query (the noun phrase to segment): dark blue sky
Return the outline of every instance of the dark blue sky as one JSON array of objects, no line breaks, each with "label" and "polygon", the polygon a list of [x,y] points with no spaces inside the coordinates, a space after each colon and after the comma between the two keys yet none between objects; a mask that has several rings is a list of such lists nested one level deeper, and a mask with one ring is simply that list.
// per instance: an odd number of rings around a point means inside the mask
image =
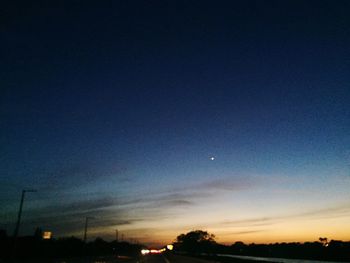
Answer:
[{"label": "dark blue sky", "polygon": [[[72,218],[100,211],[100,224],[96,223],[96,234],[109,235],[108,227],[124,227],[127,234],[150,242],[169,239],[166,233],[154,239],[147,234],[152,228],[155,207],[169,206],[159,204],[159,200],[168,200],[174,208],[158,211],[160,220],[174,214],[189,224],[177,223],[180,230],[200,226],[215,230],[213,221],[232,220],[231,215],[208,222],[191,221],[191,216],[176,211],[177,207],[199,209],[197,198],[208,198],[216,203],[225,184],[233,195],[221,197],[229,203],[237,188],[249,188],[252,192],[240,192],[241,206],[247,209],[245,217],[258,217],[246,202],[253,201],[259,191],[289,190],[291,197],[277,191],[271,200],[265,195],[265,204],[284,196],[285,213],[295,213],[300,201],[294,197],[301,184],[305,188],[307,209],[327,209],[349,201],[345,188],[349,186],[350,104],[350,3],[345,1],[107,1],[103,3],[59,1],[6,5],[1,14],[1,73],[1,142],[1,199],[6,208],[1,225],[11,232],[21,188],[30,186],[39,189],[27,211],[23,231],[30,231],[34,223],[54,230],[59,235],[81,231]],[[324,198],[335,197],[320,207],[314,203],[320,196],[310,194],[324,191],[331,184],[335,185]],[[76,207],[67,216],[67,222],[59,224],[57,219],[68,207]],[[281,204],[272,203],[273,212],[279,211]],[[38,219],[37,214],[48,213],[47,219]],[[139,200],[140,196],[148,200],[147,206]],[[133,203],[132,209],[120,209]],[[210,161],[209,156],[216,156],[215,162]],[[218,228],[224,239],[225,230]],[[216,194],[207,194],[208,188]],[[285,234],[284,240],[292,237]]]}]

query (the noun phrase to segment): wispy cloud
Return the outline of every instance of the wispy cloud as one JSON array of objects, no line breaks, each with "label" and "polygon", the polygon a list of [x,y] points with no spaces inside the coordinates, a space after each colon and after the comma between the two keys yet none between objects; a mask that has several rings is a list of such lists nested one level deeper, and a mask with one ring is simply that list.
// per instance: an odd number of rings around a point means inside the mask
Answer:
[{"label": "wispy cloud", "polygon": [[227,235],[244,235],[257,233],[266,231],[264,230],[249,230],[247,231],[239,231],[227,233]]},{"label": "wispy cloud", "polygon": [[262,217],[258,218],[250,218],[241,220],[225,221],[221,222],[222,225],[230,226],[229,225],[237,226],[241,227],[242,226],[251,226],[249,227],[256,226],[264,226],[273,224],[275,222],[281,218],[282,217]]},{"label": "wispy cloud", "polygon": [[350,215],[350,203],[341,205],[337,206],[331,207],[326,208],[316,209],[312,211],[308,211],[295,215],[296,217],[305,218],[336,218]]},{"label": "wispy cloud", "polygon": [[[249,189],[253,189],[262,185],[264,181],[258,177],[254,176],[230,176],[232,177],[219,178],[186,185],[186,187],[179,188],[171,187],[152,193],[135,195],[135,193],[116,195],[118,194],[92,193],[86,194],[86,197],[78,192],[76,197],[72,191],[69,192],[70,197],[66,198],[64,193],[59,193],[50,205],[43,205],[38,208],[27,208],[28,213],[23,219],[23,224],[41,226],[46,225],[56,229],[60,233],[68,233],[78,231],[81,227],[82,222],[86,216],[94,216],[96,224],[100,227],[130,225],[130,228],[137,227],[136,224],[140,222],[159,220],[178,217],[182,215],[177,211],[202,203],[206,199],[219,196],[218,194],[230,191],[243,191]],[[62,176],[68,176],[68,174],[77,174],[83,172],[77,168],[65,170],[62,170]],[[270,223],[273,219],[266,218],[250,222],[256,225],[261,224],[261,225]],[[246,220],[240,224],[247,224]],[[77,199],[77,201],[66,201]]]},{"label": "wispy cloud", "polygon": [[350,216],[350,204],[344,204],[342,205],[319,209],[298,213],[293,214],[276,216],[272,217],[265,217],[249,218],[241,220],[225,221],[221,222],[221,225],[242,227],[243,226],[249,227],[264,226],[270,225],[288,220],[289,222],[291,219],[298,220],[302,219],[305,220],[309,219],[332,218],[337,218],[346,216]]},{"label": "wispy cloud", "polygon": [[179,187],[170,187],[169,189],[165,189],[164,192],[170,193],[181,194],[191,194],[191,198],[196,198],[209,197],[213,195],[214,192],[216,197],[220,192],[233,191],[242,191],[252,189],[259,187],[268,183],[266,178],[264,178],[257,176],[252,176],[248,175],[244,176],[238,175],[233,175],[231,176],[222,177],[209,180],[204,180],[200,182],[196,183],[189,183],[185,186]]},{"label": "wispy cloud", "polygon": [[262,180],[261,179],[257,177],[245,176],[238,176],[234,177],[229,177],[216,179],[202,183],[196,186],[197,189],[217,190],[230,191],[239,191],[249,189],[257,186],[262,184]]},{"label": "wispy cloud", "polygon": [[169,200],[167,203],[170,205],[175,206],[186,206],[193,205],[193,202],[186,200],[180,200],[182,199],[176,200],[177,199],[173,200]]},{"label": "wispy cloud", "polygon": [[63,188],[66,192],[69,189],[83,186],[87,184],[112,178],[118,178],[118,183],[129,182],[133,178],[126,176],[127,167],[113,162],[115,161],[106,159],[104,165],[102,165],[96,161],[84,162],[71,160],[71,162],[59,163],[47,167],[43,166],[30,172],[34,173],[38,179],[37,179],[35,184],[37,189],[41,192],[50,191],[56,191],[60,192]]},{"label": "wispy cloud", "polygon": [[[168,194],[161,193],[161,194],[150,195],[142,198],[116,198],[109,196],[98,198],[98,196],[87,197],[86,199],[70,202],[61,203],[57,199],[55,204],[48,205],[38,208],[27,208],[26,216],[23,217],[22,225],[23,229],[27,229],[31,226],[45,226],[56,231],[60,235],[74,233],[81,230],[83,222],[87,216],[93,216],[92,225],[94,224],[100,228],[111,226],[133,225],[138,222],[159,220],[176,216],[175,208],[187,207],[195,204],[188,199],[190,195],[172,193]],[[1,222],[6,228],[10,227],[14,222]]]}]

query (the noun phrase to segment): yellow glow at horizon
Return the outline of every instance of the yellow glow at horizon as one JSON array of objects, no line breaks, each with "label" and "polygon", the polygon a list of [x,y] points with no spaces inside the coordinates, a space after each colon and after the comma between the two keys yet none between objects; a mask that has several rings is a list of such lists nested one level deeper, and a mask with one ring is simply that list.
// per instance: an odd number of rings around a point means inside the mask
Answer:
[{"label": "yellow glow at horizon", "polygon": [[[348,226],[350,216],[345,215],[341,217],[329,218],[310,218],[308,217],[288,218],[273,220],[270,222],[259,224],[251,223],[249,219],[244,220],[243,218],[237,221],[243,222],[238,224],[226,225],[218,222],[219,218],[212,217],[207,219],[197,218],[198,223],[189,225],[185,223],[183,218],[177,218],[167,219],[148,224],[157,234],[152,236],[151,239],[142,239],[146,243],[156,240],[160,243],[171,243],[180,234],[196,229],[200,229],[205,230],[216,235],[216,239],[218,243],[231,244],[237,241],[241,241],[245,243],[264,243],[287,242],[298,242],[317,241],[320,236],[325,236],[329,239],[350,241],[350,229]],[[138,235],[142,235],[139,230],[135,230]],[[195,220],[194,214],[192,219]],[[144,224],[143,221],[140,226]]]},{"label": "yellow glow at horizon", "polygon": [[[128,236],[134,237],[144,244],[150,244],[155,247],[173,243],[178,235],[197,229],[205,230],[215,235],[217,243],[231,244],[237,241],[241,241],[247,244],[254,243],[295,242],[317,241],[320,236],[335,240],[350,241],[350,229],[349,225],[350,215],[350,208],[349,203],[343,200],[349,200],[348,188],[350,184],[350,179],[333,182],[332,187],[337,189],[337,194],[326,193],[315,189],[313,182],[303,182],[304,188],[300,186],[298,190],[289,191],[289,185],[299,183],[289,178],[275,176],[273,179],[278,182],[278,187],[268,178],[264,178],[268,183],[260,189],[247,189],[243,191],[224,191],[196,199],[190,209],[182,206],[170,206],[161,208],[166,212],[176,216],[158,217],[154,220],[141,220],[129,225],[120,226],[120,230]],[[102,226],[92,230],[99,234],[104,233],[108,236],[112,230]],[[323,183],[324,188],[327,183]]]}]

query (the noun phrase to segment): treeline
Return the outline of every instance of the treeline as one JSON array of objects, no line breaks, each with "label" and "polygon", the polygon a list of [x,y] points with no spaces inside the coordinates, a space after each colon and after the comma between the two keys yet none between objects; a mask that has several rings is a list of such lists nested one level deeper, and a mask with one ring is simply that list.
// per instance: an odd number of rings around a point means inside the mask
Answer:
[{"label": "treeline", "polygon": [[[231,245],[224,245],[220,244],[215,241],[215,236],[205,231],[199,230],[195,230],[178,236],[174,245],[175,252],[188,254],[198,256],[214,257],[218,254],[224,254],[250,256],[301,259],[338,261],[345,261],[350,262],[350,242],[336,241],[332,239],[329,243],[326,238],[320,238],[320,241],[299,243],[251,244],[245,244],[242,242],[236,242]],[[101,256],[120,256],[138,257],[143,246],[136,244],[131,244],[127,242],[108,242],[98,237],[93,241],[85,243],[81,239],[74,237],[63,238],[44,240],[40,234],[32,236],[20,237],[15,240],[11,237],[7,236],[5,231],[0,231],[0,262],[4,261],[8,262],[13,259],[22,260],[35,259],[35,262],[51,262],[56,259],[79,258]]]},{"label": "treeline", "polygon": [[0,262],[3,260],[8,261],[14,259],[14,258],[18,260],[39,259],[48,260],[60,258],[91,257],[105,255],[103,256],[112,255],[118,255],[134,257],[139,255],[141,249],[141,245],[128,243],[129,242],[118,242],[114,241],[110,242],[105,241],[101,238],[97,238],[93,241],[89,242],[85,244],[81,238],[71,237],[45,240],[38,236],[30,236],[20,237],[15,240],[11,237],[9,237],[2,231],[0,231]]},{"label": "treeline", "polygon": [[195,255],[209,255],[214,256],[217,254],[225,254],[251,256],[284,258],[299,259],[324,260],[337,261],[345,261],[350,262],[350,242],[337,241],[332,240],[328,243],[326,238],[320,238],[320,241],[300,243],[295,242],[291,243],[258,244],[245,244],[242,242],[236,242],[230,246],[219,244],[215,241],[215,236],[205,231],[199,230],[195,230],[178,236],[175,245],[176,252],[187,253]]},{"label": "treeline", "polygon": [[341,261],[350,261],[350,242],[347,242],[331,240],[327,245],[318,241],[301,243],[296,242],[290,243],[259,244],[250,244],[248,245],[241,242],[237,242],[231,246],[225,247],[221,249],[222,252],[226,251],[231,254],[242,255],[256,256],[267,257],[276,257],[298,259],[326,260]]}]

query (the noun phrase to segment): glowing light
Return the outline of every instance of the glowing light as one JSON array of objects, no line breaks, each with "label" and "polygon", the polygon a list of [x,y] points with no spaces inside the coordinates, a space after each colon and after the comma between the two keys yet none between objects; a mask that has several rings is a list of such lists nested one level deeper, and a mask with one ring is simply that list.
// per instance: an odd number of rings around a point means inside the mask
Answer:
[{"label": "glowing light", "polygon": [[44,231],[46,232],[43,232],[42,237],[44,239],[51,239],[52,235],[52,232],[48,231]]},{"label": "glowing light", "polygon": [[212,161],[215,160],[215,157],[211,156],[213,157],[210,157],[211,162]]},{"label": "glowing light", "polygon": [[155,249],[149,249],[151,250],[147,249],[142,249],[141,252],[142,255],[153,254],[159,254],[167,250],[164,248],[163,248],[159,250]]},{"label": "glowing light", "polygon": [[145,255],[150,253],[150,250],[146,249],[142,249],[141,252],[142,255]]},{"label": "glowing light", "polygon": [[172,249],[173,251],[173,246],[174,245],[171,244],[167,245],[167,249],[171,251]]}]

